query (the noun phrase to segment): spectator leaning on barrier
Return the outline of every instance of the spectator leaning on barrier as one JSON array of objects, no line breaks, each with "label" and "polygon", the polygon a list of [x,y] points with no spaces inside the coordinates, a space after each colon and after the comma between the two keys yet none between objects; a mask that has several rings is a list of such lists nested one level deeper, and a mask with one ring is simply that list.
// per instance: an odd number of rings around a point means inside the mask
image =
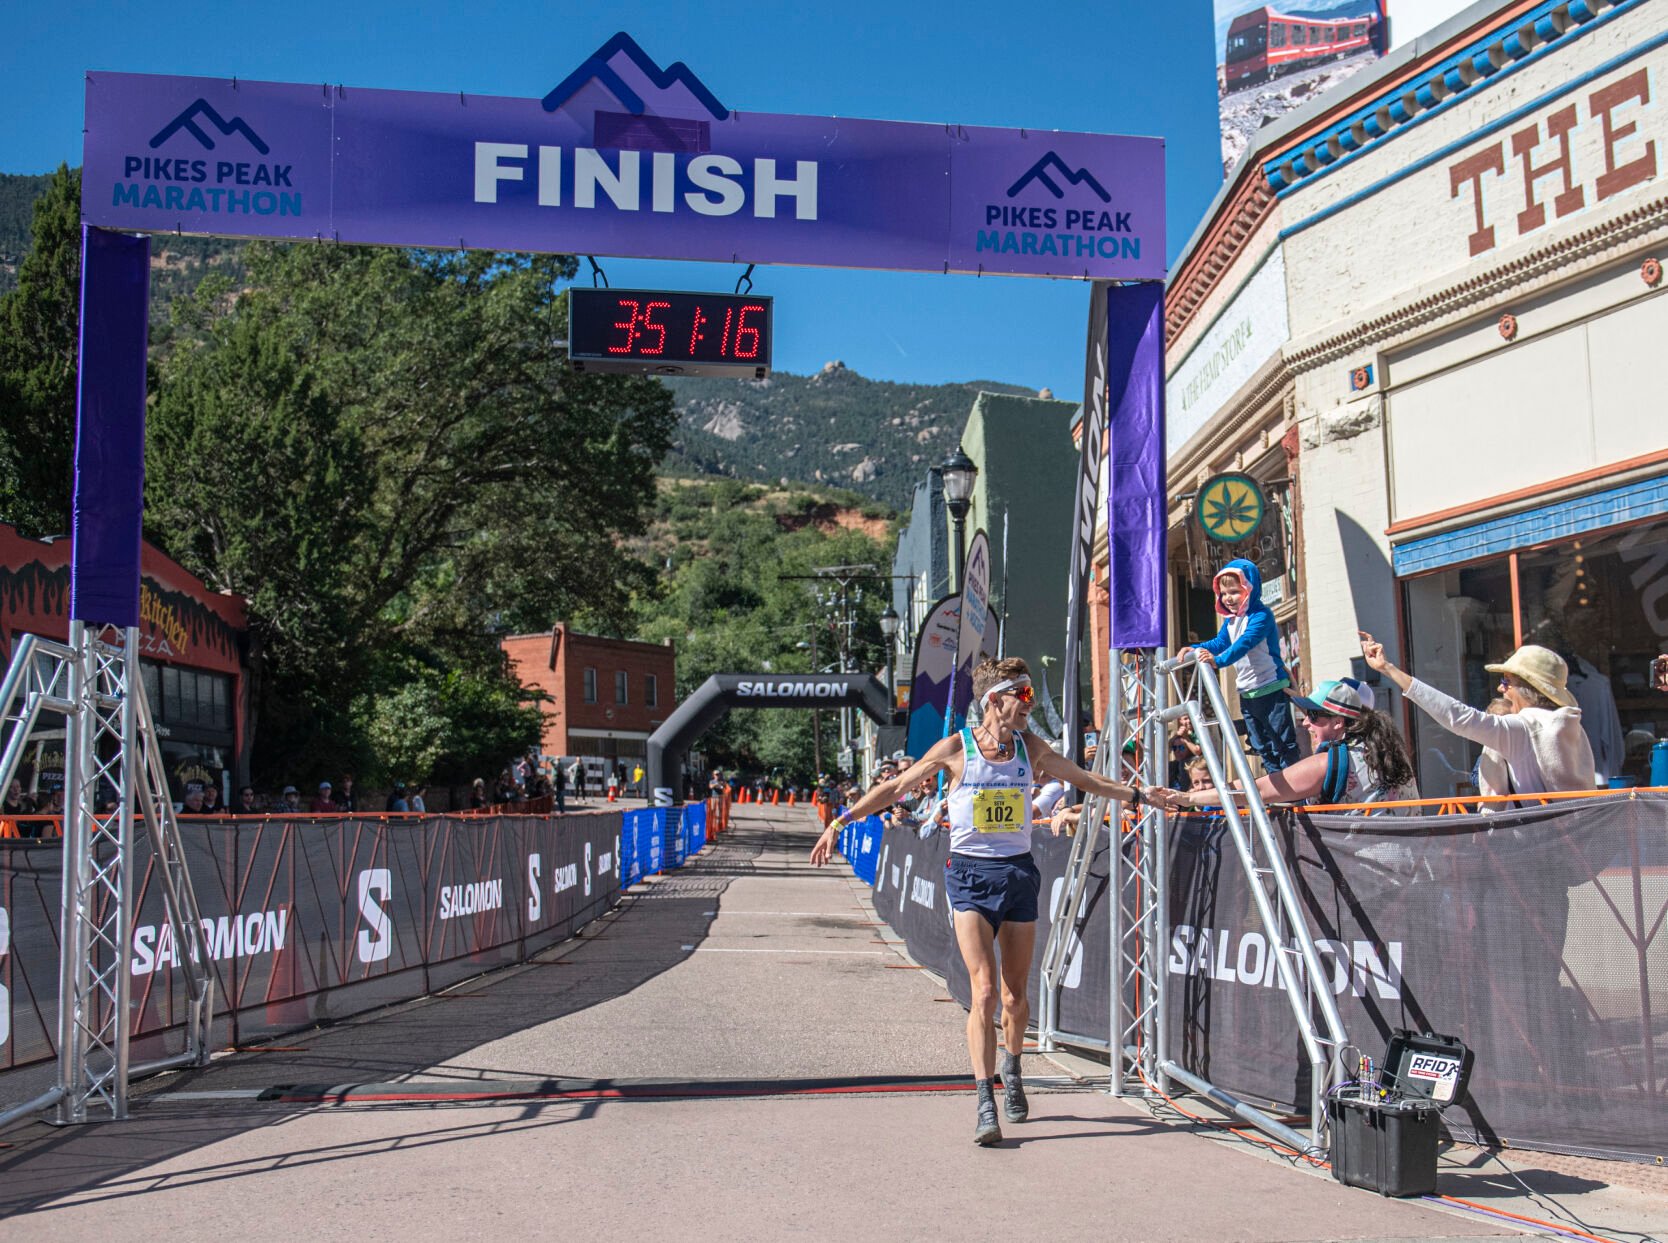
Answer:
[{"label": "spectator leaning on barrier", "polygon": [[[213,783],[205,784],[202,810],[203,814],[208,815],[220,814],[223,810],[220,804],[220,793],[219,786]],[[116,801],[112,795],[112,802]]]},{"label": "spectator leaning on barrier", "polygon": [[[1321,683],[1311,696],[1292,701],[1303,716],[1314,752],[1283,770],[1258,778],[1257,791],[1267,803],[1307,802],[1324,804],[1384,802],[1418,798],[1412,763],[1391,721],[1376,710],[1372,689],[1352,678]],[[1190,789],[1178,797],[1185,806],[1200,807],[1220,805],[1223,796],[1208,783],[1203,789]]]},{"label": "spectator leaning on barrier", "polygon": [[406,787],[403,782],[395,781],[392,787],[386,808],[387,812],[400,813],[410,812],[410,807]]},{"label": "spectator leaning on barrier", "polygon": [[1488,671],[1500,674],[1500,690],[1513,709],[1507,715],[1495,715],[1472,707],[1412,677],[1389,661],[1381,644],[1365,631],[1359,633],[1367,664],[1387,677],[1418,707],[1451,732],[1491,748],[1504,761],[1511,794],[1529,794],[1594,788],[1594,765],[1591,747],[1581,723],[1581,712],[1567,686],[1568,669],[1564,660],[1551,650],[1535,645],[1523,645],[1502,663],[1485,666]]},{"label": "spectator leaning on barrier", "polygon": [[248,815],[259,814],[260,810],[255,789],[251,786],[245,785],[240,788],[237,805],[233,810],[234,814],[241,815]]},{"label": "spectator leaning on barrier", "polygon": [[280,803],[276,810],[282,814],[292,814],[299,813],[301,809],[299,790],[293,785],[285,785],[282,790]]},{"label": "spectator leaning on barrier", "polygon": [[413,789],[408,801],[408,810],[414,813],[427,814],[426,799],[427,785],[417,785]]},{"label": "spectator leaning on barrier", "polygon": [[20,781],[13,779],[8,786],[4,799],[0,803],[0,815],[17,816],[34,814],[36,807],[35,801],[24,792]]},{"label": "spectator leaning on barrier", "polygon": [[185,783],[183,800],[176,810],[180,815],[199,815],[204,814],[204,783],[198,780],[190,780]]},{"label": "spectator leaning on barrier", "polygon": [[339,810],[338,806],[332,797],[333,787],[330,781],[321,781],[318,785],[316,795],[310,800],[309,811],[314,814],[330,814]]},{"label": "spectator leaning on barrier", "polygon": [[491,804],[487,793],[484,779],[477,777],[471,782],[470,807],[474,810],[483,810]]},{"label": "spectator leaning on barrier", "polygon": [[353,773],[347,772],[342,775],[340,784],[334,792],[333,799],[339,812],[352,814],[359,810],[355,790],[355,778]]}]

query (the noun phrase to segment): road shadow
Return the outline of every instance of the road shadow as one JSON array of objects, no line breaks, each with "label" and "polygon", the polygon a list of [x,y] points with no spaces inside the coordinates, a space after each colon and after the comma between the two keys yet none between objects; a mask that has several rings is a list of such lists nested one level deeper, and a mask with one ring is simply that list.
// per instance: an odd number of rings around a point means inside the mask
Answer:
[{"label": "road shadow", "polygon": [[336,1085],[397,1082],[415,1075],[466,1082],[528,1075],[528,1068],[482,1065],[462,1059],[467,1051],[622,996],[688,959],[715,919],[716,900],[734,880],[759,874],[751,863],[781,838],[781,824],[739,820],[698,857],[625,893],[618,907],[530,960],[464,981],[451,989],[329,1025],[293,1031],[196,1069],[174,1072],[134,1085],[129,1121],[60,1129],[40,1121],[7,1129],[0,1152],[0,1221],[102,1184],[118,1184],[146,1167],[257,1128],[281,1125],[302,1109],[230,1099],[210,1102],[192,1093],[259,1093],[281,1084]]}]

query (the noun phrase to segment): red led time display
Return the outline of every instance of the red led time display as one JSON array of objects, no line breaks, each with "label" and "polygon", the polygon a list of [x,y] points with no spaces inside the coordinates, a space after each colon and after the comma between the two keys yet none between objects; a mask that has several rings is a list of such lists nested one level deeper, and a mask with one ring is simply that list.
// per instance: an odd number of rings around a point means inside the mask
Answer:
[{"label": "red led time display", "polygon": [[771,362],[772,300],[767,297],[687,292],[573,288],[570,292],[569,358],[578,369],[661,372],[669,374],[767,374]]}]

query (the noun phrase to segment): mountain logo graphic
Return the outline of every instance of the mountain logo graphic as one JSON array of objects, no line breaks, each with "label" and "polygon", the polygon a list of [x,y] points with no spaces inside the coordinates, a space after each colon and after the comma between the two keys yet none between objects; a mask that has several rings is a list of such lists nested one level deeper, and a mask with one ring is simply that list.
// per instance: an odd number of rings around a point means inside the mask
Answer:
[{"label": "mountain logo graphic", "polygon": [[1087,169],[1071,170],[1054,151],[1049,151],[1020,177],[1007,191],[1007,198],[1016,197],[1033,182],[1039,183],[1057,199],[1063,199],[1066,193],[1050,173],[1056,173],[1071,185],[1086,185],[1104,202],[1109,203],[1112,197]]},{"label": "mountain logo graphic", "polygon": [[619,32],[611,38],[543,98],[543,109],[549,113],[560,109],[587,83],[594,80],[603,85],[627,111],[636,116],[642,116],[648,107],[642,97],[623,80],[610,62],[622,52],[657,89],[665,90],[678,83],[684,85],[715,119],[721,121],[728,119],[730,113],[692,72],[680,61],[662,70],[626,32]]},{"label": "mountain logo graphic", "polygon": [[199,122],[205,122],[225,138],[240,133],[256,151],[264,156],[270,154],[270,148],[239,116],[226,121],[206,99],[199,98],[161,129],[150,141],[149,146],[153,149],[159,148],[181,130],[191,134],[207,150],[215,150],[215,141]]}]

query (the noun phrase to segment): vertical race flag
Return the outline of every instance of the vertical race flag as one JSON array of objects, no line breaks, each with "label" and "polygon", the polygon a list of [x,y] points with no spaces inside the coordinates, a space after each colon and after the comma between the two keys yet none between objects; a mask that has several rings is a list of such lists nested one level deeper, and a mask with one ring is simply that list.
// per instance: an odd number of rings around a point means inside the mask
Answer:
[{"label": "vertical race flag", "polygon": [[925,615],[916,638],[914,667],[909,696],[909,712],[906,748],[907,754],[918,759],[947,733],[945,722],[955,659],[955,650],[960,624],[960,597],[952,595],[941,598]]},{"label": "vertical race flag", "polygon": [[1080,718],[1080,663],[1088,586],[1092,568],[1094,528],[1096,522],[1100,480],[1104,461],[1104,435],[1107,417],[1107,283],[1095,282],[1091,287],[1091,303],[1086,351],[1085,388],[1081,414],[1081,453],[1074,508],[1075,527],[1067,595],[1068,609],[1062,696],[1062,751],[1074,764],[1083,764]]},{"label": "vertical race flag", "polygon": [[1114,649],[1157,648],[1165,645],[1167,529],[1164,344],[1164,299],[1161,285],[1135,284],[1108,289],[1108,582],[1110,615],[1109,644]]},{"label": "vertical race flag", "polygon": [[1295,0],[1288,6],[1272,7],[1260,0],[1214,0],[1214,28],[1223,166],[1225,177],[1248,147],[1256,131],[1381,58],[1388,47],[1384,0]]},{"label": "vertical race flag", "polygon": [[981,528],[973,536],[966,555],[961,597],[962,603],[956,649],[956,677],[952,701],[953,721],[945,732],[946,736],[964,724],[971,700],[972,671],[984,650],[987,633],[994,641],[995,635],[989,625],[989,592],[991,565],[989,539]]}]

